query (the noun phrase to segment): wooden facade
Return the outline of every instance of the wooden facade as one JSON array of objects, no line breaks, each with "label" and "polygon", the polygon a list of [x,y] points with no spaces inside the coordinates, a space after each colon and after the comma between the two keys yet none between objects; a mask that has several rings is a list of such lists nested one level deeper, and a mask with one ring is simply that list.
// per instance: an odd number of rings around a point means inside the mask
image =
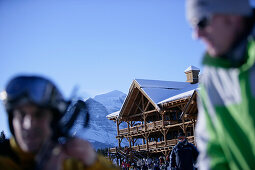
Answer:
[{"label": "wooden facade", "polygon": [[[183,81],[180,88],[175,83],[176,88],[171,88],[171,82],[167,87],[157,86],[149,86],[148,88],[138,81],[134,80],[131,86],[127,97],[119,113],[107,118],[116,122],[117,132],[118,147],[112,148],[109,149],[109,155],[118,159],[136,159],[141,155],[145,156],[162,155],[167,156],[175,145],[177,144],[177,136],[180,131],[183,131],[191,143],[195,144],[194,129],[197,118],[197,84],[191,84]],[[154,94],[161,95],[160,90],[164,93],[169,93],[170,98],[161,98],[159,102],[152,98]],[[125,147],[122,144],[123,139],[127,140],[129,145]],[[120,124],[124,124],[126,124],[126,128],[120,128]],[[124,150],[128,147],[128,153]],[[153,91],[148,91],[150,87]],[[174,91],[174,94],[170,91]],[[158,88],[158,90],[154,89]]]}]

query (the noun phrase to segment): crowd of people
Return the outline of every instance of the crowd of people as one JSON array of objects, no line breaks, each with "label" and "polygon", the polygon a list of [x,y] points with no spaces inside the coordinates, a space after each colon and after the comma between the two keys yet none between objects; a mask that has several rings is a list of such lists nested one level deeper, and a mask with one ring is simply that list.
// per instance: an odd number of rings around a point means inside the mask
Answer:
[{"label": "crowd of people", "polygon": [[124,170],[166,170],[169,165],[169,161],[163,156],[159,156],[161,157],[156,157],[152,158],[148,157],[146,158],[142,158],[138,160],[135,162],[130,163],[130,162],[123,161],[121,165],[121,169]]},{"label": "crowd of people", "polygon": [[193,144],[189,143],[184,133],[180,132],[177,137],[178,138],[178,142],[172,149],[170,154],[166,156],[152,157],[148,157],[140,159],[135,162],[130,162],[126,160],[124,160],[121,164],[121,168],[124,170],[170,170],[168,169],[175,170],[193,170],[197,168],[197,158],[199,153],[198,153],[197,149]]}]

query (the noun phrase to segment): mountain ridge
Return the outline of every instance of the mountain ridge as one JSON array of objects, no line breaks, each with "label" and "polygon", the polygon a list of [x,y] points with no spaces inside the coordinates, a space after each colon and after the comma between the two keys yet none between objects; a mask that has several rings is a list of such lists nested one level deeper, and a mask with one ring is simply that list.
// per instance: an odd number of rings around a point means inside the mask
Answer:
[{"label": "mountain ridge", "polygon": [[[81,125],[76,125],[74,134],[78,135],[77,136],[87,140],[92,144],[95,149],[118,146],[118,141],[116,138],[117,132],[116,123],[113,121],[107,119],[106,116],[111,113],[115,112],[121,109],[123,103],[127,95],[121,91],[116,90],[103,94],[97,95],[93,98],[86,99],[86,103],[88,111],[90,115],[90,118],[89,127],[85,129],[82,129]],[[82,122],[82,120],[78,120],[78,122]]]}]

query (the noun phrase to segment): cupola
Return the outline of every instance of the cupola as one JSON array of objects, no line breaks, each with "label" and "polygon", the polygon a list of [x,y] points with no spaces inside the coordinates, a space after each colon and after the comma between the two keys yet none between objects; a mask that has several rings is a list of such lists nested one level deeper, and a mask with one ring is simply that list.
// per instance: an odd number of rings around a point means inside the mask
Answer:
[{"label": "cupola", "polygon": [[199,75],[198,77],[200,70],[200,69],[194,66],[190,66],[183,72],[185,73],[187,78],[186,82],[188,82],[192,84],[198,83],[199,79]]}]

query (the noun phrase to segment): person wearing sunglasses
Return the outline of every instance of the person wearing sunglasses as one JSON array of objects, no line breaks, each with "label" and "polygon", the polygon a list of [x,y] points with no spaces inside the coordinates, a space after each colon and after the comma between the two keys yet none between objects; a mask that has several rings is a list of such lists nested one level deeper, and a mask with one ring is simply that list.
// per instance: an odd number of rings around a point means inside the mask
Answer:
[{"label": "person wearing sunglasses", "polygon": [[197,162],[198,153],[197,149],[193,144],[189,143],[184,133],[182,132],[180,132],[177,137],[178,138],[178,142],[174,147],[171,152],[170,157],[170,161],[169,166],[171,170],[192,170],[195,168],[196,160]]},{"label": "person wearing sunglasses", "polygon": [[[61,134],[61,130],[58,126],[60,125],[60,121],[66,112],[69,105],[59,90],[53,82],[46,78],[41,76],[27,75],[21,75],[10,80],[5,89],[1,94],[2,99],[8,116],[10,130],[13,136],[9,140],[5,140],[0,143],[0,169],[9,170],[58,170],[62,169],[69,170],[106,169],[116,169],[111,163],[101,156],[97,155],[89,142],[75,137],[69,137],[65,134]],[[65,141],[61,141],[59,137],[65,137]]]},{"label": "person wearing sunglasses", "polygon": [[200,154],[198,160],[200,169],[255,169],[255,146],[254,144],[255,138],[255,46],[254,9],[248,0],[186,0],[186,9],[187,19],[193,28],[193,36],[201,40],[205,45],[206,51],[203,60],[204,67],[200,82],[200,91],[198,109],[199,107],[198,121],[196,126],[197,146]]}]

